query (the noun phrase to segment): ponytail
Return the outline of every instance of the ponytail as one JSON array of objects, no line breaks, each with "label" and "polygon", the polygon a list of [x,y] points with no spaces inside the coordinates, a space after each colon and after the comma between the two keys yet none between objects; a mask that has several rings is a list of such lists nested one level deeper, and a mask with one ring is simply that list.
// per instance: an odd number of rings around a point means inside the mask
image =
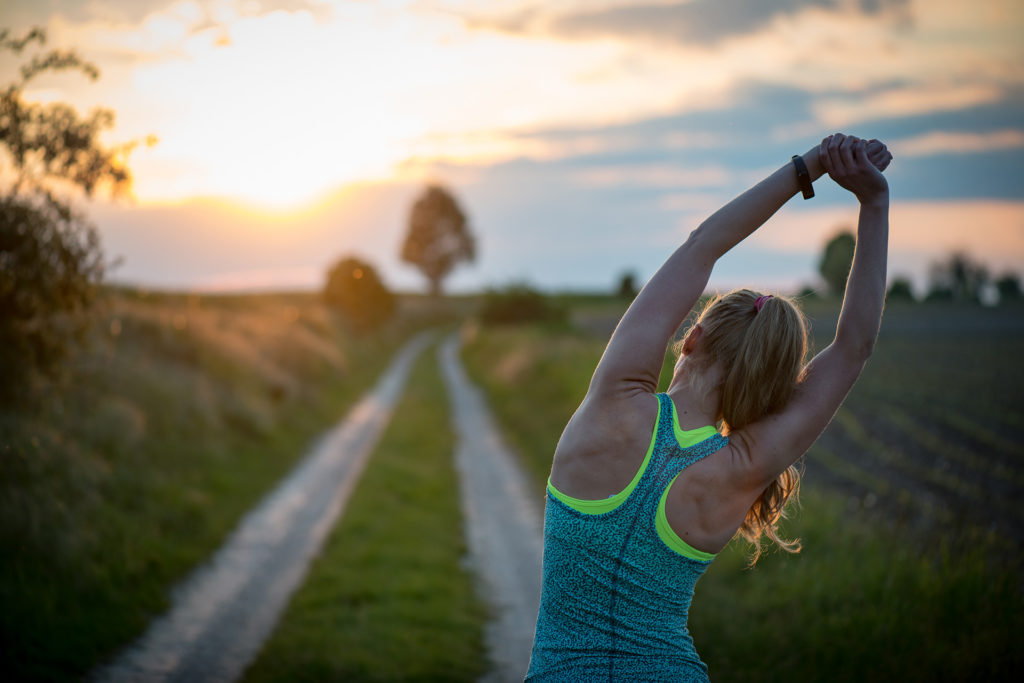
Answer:
[{"label": "ponytail", "polygon": [[[720,363],[726,375],[722,384],[720,419],[724,433],[741,428],[785,406],[793,395],[802,369],[807,346],[805,320],[799,309],[786,297],[760,296],[750,290],[741,289],[715,299],[704,309],[697,322],[703,327],[707,363]],[[786,503],[798,500],[800,470],[791,465],[765,489],[749,510],[737,533],[754,545],[751,566],[758,560],[762,550],[762,535],[787,552],[800,552],[799,540],[785,540],[778,535],[777,522],[786,516]]]}]

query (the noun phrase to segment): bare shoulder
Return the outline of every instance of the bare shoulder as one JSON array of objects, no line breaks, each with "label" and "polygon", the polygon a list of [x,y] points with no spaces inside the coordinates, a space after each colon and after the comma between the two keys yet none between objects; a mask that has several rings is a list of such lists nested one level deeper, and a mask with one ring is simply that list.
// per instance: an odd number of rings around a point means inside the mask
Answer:
[{"label": "bare shoulder", "polygon": [[658,410],[658,398],[650,392],[636,391],[611,395],[592,392],[588,394],[567,425],[557,445],[552,470],[552,482],[561,492],[584,499],[600,498],[617,493],[629,483],[642,461],[653,432]]},{"label": "bare shoulder", "polygon": [[568,451],[585,450],[604,450],[603,445],[614,445],[634,435],[646,434],[649,439],[657,414],[658,398],[648,391],[637,390],[612,393],[589,392],[569,422],[559,443],[560,450],[565,446]]}]

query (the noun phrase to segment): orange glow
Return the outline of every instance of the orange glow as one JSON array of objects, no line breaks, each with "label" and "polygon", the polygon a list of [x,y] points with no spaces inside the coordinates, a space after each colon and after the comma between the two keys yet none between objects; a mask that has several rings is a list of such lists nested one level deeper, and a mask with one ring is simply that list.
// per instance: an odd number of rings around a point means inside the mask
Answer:
[{"label": "orange glow", "polygon": [[[892,203],[890,219],[890,248],[895,263],[907,254],[919,254],[923,260],[943,257],[954,251],[965,251],[997,270],[1017,270],[1024,261],[1024,203],[1008,201],[972,200],[940,202],[906,202],[897,200]],[[783,250],[801,250],[823,244],[841,228],[856,229],[857,207],[852,205],[848,208],[835,208],[787,212],[773,219],[771,223],[750,239],[760,246]]]}]

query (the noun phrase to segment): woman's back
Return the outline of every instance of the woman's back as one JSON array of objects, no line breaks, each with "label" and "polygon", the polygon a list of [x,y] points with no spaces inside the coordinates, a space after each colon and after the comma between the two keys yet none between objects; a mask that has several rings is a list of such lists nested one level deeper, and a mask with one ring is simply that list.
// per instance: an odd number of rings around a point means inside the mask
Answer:
[{"label": "woman's back", "polygon": [[665,517],[666,493],[682,470],[725,447],[728,441],[709,426],[689,431],[680,431],[672,400],[660,393],[657,419],[645,457],[631,483],[617,494],[602,500],[579,500],[566,495],[549,482],[545,516],[544,583],[529,680],[707,680],[707,669],[696,653],[686,625],[694,585],[714,556],[691,548],[673,532]]}]

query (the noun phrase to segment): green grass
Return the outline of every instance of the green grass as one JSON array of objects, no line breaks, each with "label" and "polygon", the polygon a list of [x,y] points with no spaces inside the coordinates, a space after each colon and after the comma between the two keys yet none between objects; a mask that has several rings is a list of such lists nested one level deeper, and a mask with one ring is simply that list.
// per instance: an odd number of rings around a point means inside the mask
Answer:
[{"label": "green grass", "polygon": [[434,349],[430,349],[417,363],[396,413],[339,523],[261,655],[246,674],[246,681],[473,681],[485,671],[486,663],[482,641],[483,607],[475,600],[471,578],[463,562],[466,554],[453,460],[454,445],[447,405]]},{"label": "green grass", "polygon": [[483,328],[473,332],[463,354],[468,374],[486,391],[506,430],[506,436],[541,493],[549,473],[555,446],[563,428],[586,394],[591,375],[605,346],[605,341],[572,332],[557,333],[538,326]]},{"label": "green grass", "polygon": [[65,385],[51,388],[48,399],[31,412],[0,413],[0,672],[6,680],[67,680],[79,677],[141,632],[168,604],[168,588],[217,548],[244,513],[289,470],[315,436],[344,415],[345,410],[373,382],[407,331],[400,326],[361,340],[345,333],[312,296],[204,298],[193,296],[136,296],[116,296],[109,304],[92,345],[72,360]]},{"label": "green grass", "polygon": [[[697,587],[689,626],[715,681],[996,680],[1007,678],[1024,664],[1017,636],[1024,624],[1020,545],[990,530],[989,525],[1014,507],[1011,499],[977,505],[979,490],[1016,484],[1024,470],[1021,447],[1008,430],[1021,422],[1022,336],[1004,326],[992,333],[963,331],[949,319],[961,315],[977,330],[1019,312],[910,307],[890,309],[876,352],[843,409],[845,418],[829,429],[834,438],[810,451],[802,507],[783,527],[783,537],[801,537],[805,548],[799,556],[769,552],[748,572],[749,547],[737,540],[724,550]],[[595,326],[592,334],[529,328],[483,328],[471,340],[464,355],[470,374],[483,386],[510,443],[520,454],[540,493],[561,430],[581,399],[608,337]],[[974,500],[974,515],[916,496],[921,482]],[[957,482],[951,472],[932,471],[954,450],[953,465],[966,468],[972,478]],[[809,313],[823,321],[836,316],[835,303],[813,301]],[[831,336],[822,323],[816,330],[815,348],[823,348]],[[588,324],[601,318],[598,302],[587,302]],[[822,483],[823,471],[844,484],[838,488]],[[962,453],[972,442],[984,445],[983,453]],[[885,439],[871,430],[881,426],[890,430]],[[899,408],[887,421],[889,401]],[[1002,405],[999,417],[987,412],[995,405]]]},{"label": "green grass", "polygon": [[1024,622],[1018,573],[1001,563],[999,555],[989,555],[984,535],[967,545],[960,539],[922,539],[909,524],[895,522],[883,514],[852,509],[842,497],[814,487],[805,494],[799,516],[784,525],[783,533],[801,537],[805,548],[800,554],[770,553],[752,570],[744,571],[747,558],[745,544],[734,542],[719,556],[697,586],[689,623],[697,648],[715,681],[921,681],[1010,680],[1024,662],[1016,641]]}]

